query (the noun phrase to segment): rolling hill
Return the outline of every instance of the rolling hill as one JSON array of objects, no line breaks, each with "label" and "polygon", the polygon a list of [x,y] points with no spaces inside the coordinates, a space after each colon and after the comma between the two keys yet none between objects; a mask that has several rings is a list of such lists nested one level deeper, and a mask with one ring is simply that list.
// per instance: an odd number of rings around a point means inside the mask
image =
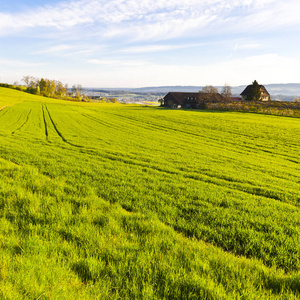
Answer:
[{"label": "rolling hill", "polygon": [[299,142],[300,120],[295,118],[228,112],[188,111],[135,105],[80,103],[55,100],[0,88],[0,103],[3,108],[0,112],[0,296],[4,299],[300,299],[300,220],[299,207],[300,193]]}]

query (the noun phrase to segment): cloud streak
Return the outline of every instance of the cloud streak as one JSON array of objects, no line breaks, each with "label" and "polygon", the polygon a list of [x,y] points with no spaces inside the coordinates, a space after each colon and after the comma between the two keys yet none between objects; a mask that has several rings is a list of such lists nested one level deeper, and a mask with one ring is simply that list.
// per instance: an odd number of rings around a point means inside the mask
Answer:
[{"label": "cloud streak", "polygon": [[[235,29],[239,31],[248,30],[250,26],[259,30],[276,28],[280,26],[291,26],[300,23],[298,15],[300,8],[300,1],[292,0],[287,3],[277,0],[234,0],[229,3],[218,0],[191,0],[184,3],[180,0],[162,0],[158,1],[148,0],[113,0],[109,1],[99,0],[81,0],[79,1],[67,1],[54,6],[39,7],[25,12],[13,14],[0,13],[0,34],[4,35],[13,32],[25,31],[33,28],[52,29],[58,32],[72,29],[80,25],[87,26],[86,33],[90,32],[100,37],[109,38],[120,36],[126,36],[136,40],[173,38],[188,34],[201,36],[212,32],[216,30],[223,31]],[[235,16],[238,10],[239,16]]]},{"label": "cloud streak", "polygon": [[151,45],[135,46],[122,49],[116,52],[127,53],[136,54],[145,53],[160,52],[176,50],[180,49],[184,49],[202,46],[206,45],[206,43],[196,43],[192,44],[185,44],[165,45],[154,45],[156,44]]},{"label": "cloud streak", "polygon": [[[300,29],[300,19],[298,15],[300,8],[299,0],[234,0],[228,1],[218,0],[83,0],[65,0],[52,5],[36,6],[21,12],[9,13],[0,12],[0,39],[6,47],[0,47],[2,74],[11,72],[9,66],[19,70],[38,72],[36,66],[41,62],[47,62],[39,72],[45,72],[44,76],[52,77],[56,74],[69,77],[82,76],[85,85],[99,76],[104,83],[108,77],[111,83],[115,77],[119,79],[115,85],[132,82],[131,86],[153,84],[211,84],[227,82],[234,83],[234,78],[241,80],[254,76],[256,71],[271,78],[283,74],[288,79],[288,72],[278,72],[277,64],[295,76],[299,61],[297,33]],[[294,63],[290,60],[283,61],[285,56],[295,58]],[[294,65],[294,70],[287,68],[287,64]],[[286,32],[293,33],[288,39]]]},{"label": "cloud streak", "polygon": [[0,60],[0,66],[17,67],[22,67],[20,68],[27,67],[39,67],[45,65],[44,63],[37,63],[24,61],[18,60]]}]

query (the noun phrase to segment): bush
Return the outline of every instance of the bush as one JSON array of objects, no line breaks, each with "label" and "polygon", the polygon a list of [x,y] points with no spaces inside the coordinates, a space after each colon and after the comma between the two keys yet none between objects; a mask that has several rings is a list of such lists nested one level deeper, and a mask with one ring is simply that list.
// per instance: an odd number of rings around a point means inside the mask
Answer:
[{"label": "bush", "polygon": [[295,102],[273,101],[264,102],[258,101],[248,101],[246,102],[234,102],[212,103],[207,103],[206,107],[201,107],[201,109],[206,108],[210,110],[218,110],[237,111],[248,112],[261,113],[275,115],[298,117],[300,116],[300,103]]}]

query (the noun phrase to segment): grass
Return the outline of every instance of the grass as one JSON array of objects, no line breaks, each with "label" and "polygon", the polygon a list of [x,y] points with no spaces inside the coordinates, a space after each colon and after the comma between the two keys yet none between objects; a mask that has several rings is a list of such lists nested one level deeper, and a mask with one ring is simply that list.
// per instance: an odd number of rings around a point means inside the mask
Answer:
[{"label": "grass", "polygon": [[299,119],[282,117],[229,112],[202,112],[113,104],[75,103],[49,99],[0,88],[0,106],[7,106],[0,113],[0,298],[11,299],[294,299],[300,298],[299,165]]}]

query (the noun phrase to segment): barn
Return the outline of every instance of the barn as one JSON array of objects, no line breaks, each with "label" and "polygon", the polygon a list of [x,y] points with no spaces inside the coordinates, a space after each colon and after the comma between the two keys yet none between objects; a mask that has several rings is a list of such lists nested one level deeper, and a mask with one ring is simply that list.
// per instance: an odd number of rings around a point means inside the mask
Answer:
[{"label": "barn", "polygon": [[223,102],[224,98],[218,93],[209,93],[199,92],[195,93],[185,92],[170,92],[163,98],[164,100],[164,105],[165,107],[174,108],[200,108],[201,104],[211,102]]}]

